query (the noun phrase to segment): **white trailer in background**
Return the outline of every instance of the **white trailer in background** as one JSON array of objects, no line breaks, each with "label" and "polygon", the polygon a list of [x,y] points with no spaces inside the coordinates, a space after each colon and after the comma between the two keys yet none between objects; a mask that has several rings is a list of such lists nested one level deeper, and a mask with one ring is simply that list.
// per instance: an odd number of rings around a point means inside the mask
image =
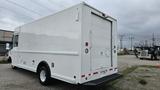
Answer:
[{"label": "white trailer in background", "polygon": [[116,78],[120,75],[117,74],[118,71],[117,68],[117,51],[116,40],[117,36],[116,29],[116,20],[109,16],[88,5],[83,3],[77,5],[70,8],[64,10],[55,14],[41,19],[28,24],[26,24],[15,29],[13,44],[14,42],[14,48],[10,51],[10,56],[12,60],[12,66],[21,68],[35,72],[37,72],[39,76],[40,83],[46,85],[51,78],[53,78],[74,84],[79,84],[94,85],[99,84],[105,81],[111,80]]}]

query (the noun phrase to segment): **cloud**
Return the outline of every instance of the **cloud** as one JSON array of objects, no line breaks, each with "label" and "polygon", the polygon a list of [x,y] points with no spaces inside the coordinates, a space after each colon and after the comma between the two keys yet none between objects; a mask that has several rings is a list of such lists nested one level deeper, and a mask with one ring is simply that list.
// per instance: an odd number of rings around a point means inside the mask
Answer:
[{"label": "cloud", "polygon": [[[43,17],[54,13],[76,4],[82,1],[86,2],[92,6],[112,16],[118,20],[118,32],[121,33],[126,33],[139,34],[139,33],[143,34],[148,32],[149,34],[154,32],[156,33],[160,33],[160,24],[159,26],[160,20],[160,9],[159,11],[160,5],[160,1],[158,0],[33,0],[1,0],[0,3],[0,24],[1,28],[8,26],[12,26],[8,28],[5,29],[13,29],[17,26],[21,25],[21,24],[30,22],[32,21]],[[10,25],[11,21],[4,21],[4,18],[9,18],[7,19],[11,20],[14,25]],[[5,22],[5,24],[1,25],[2,21],[3,23]]]},{"label": "cloud", "polygon": [[0,29],[12,30],[16,27],[26,23],[31,22],[38,19],[49,15],[59,11],[76,4],[77,3],[81,2],[80,1],[70,0],[38,0],[1,0],[0,3]]}]

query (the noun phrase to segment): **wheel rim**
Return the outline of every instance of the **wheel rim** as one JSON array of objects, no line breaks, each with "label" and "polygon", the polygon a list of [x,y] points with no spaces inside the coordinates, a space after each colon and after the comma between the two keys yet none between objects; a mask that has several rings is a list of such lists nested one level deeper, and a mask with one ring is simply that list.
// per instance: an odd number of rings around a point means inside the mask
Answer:
[{"label": "wheel rim", "polygon": [[46,78],[46,71],[45,70],[41,70],[40,75],[40,80],[43,82],[45,82]]}]

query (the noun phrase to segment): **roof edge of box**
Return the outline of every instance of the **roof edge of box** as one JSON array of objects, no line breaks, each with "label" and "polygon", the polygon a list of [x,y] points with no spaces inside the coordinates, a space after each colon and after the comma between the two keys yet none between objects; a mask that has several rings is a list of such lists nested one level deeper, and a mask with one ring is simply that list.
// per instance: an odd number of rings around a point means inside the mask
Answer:
[{"label": "roof edge of box", "polygon": [[105,13],[104,13],[101,11],[97,9],[83,1],[84,2],[79,3],[82,4],[91,8],[99,12],[100,13],[107,15],[107,17],[108,17],[116,21],[118,20],[110,16]]}]

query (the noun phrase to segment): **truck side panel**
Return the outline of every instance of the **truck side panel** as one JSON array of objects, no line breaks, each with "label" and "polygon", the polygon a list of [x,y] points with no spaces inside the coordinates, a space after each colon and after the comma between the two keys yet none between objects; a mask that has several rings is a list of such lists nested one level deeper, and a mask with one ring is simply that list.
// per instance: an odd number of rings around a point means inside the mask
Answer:
[{"label": "truck side panel", "polygon": [[78,5],[71,8],[62,11],[58,13],[44,18],[28,24],[24,25],[20,27],[19,38],[18,47],[15,47],[11,52],[13,60],[13,65],[29,70],[36,72],[37,67],[40,62],[42,61],[46,61],[50,67],[52,77],[55,78],[68,82],[73,83],[78,83],[80,71],[81,55],[81,26],[81,5]]}]

